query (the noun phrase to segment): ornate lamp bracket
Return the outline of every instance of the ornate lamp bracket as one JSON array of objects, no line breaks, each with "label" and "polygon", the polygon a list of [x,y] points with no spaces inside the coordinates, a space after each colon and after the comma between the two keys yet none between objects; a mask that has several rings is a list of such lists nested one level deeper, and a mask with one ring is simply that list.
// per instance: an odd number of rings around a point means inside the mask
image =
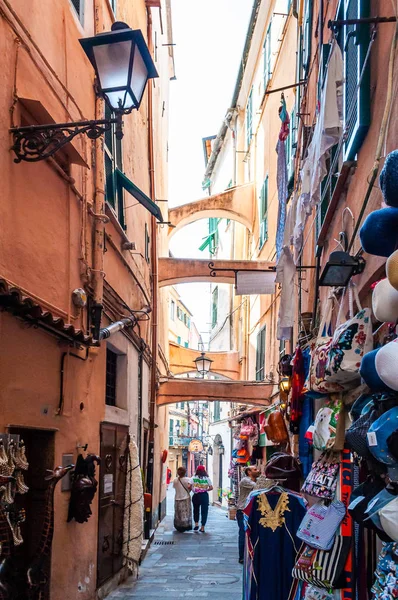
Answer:
[{"label": "ornate lamp bracket", "polygon": [[116,134],[119,138],[123,137],[122,123],[122,114],[116,113],[116,118],[99,120],[81,121],[68,123],[28,126],[9,129],[13,136],[13,145],[10,149],[14,151],[16,157],[13,162],[19,163],[23,160],[29,162],[36,162],[50,158],[63,147],[69,143],[79,134],[84,134],[91,139],[96,139],[111,129],[112,124],[116,124]]}]

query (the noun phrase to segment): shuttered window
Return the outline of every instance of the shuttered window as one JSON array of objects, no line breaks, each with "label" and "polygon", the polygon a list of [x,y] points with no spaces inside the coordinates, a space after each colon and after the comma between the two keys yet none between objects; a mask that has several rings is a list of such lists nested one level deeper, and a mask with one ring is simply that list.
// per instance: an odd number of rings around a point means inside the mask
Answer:
[{"label": "shuttered window", "polygon": [[261,189],[259,206],[260,210],[260,221],[259,244],[260,250],[268,238],[268,180],[268,175],[264,181]]},{"label": "shuttered window", "polygon": [[[358,89],[358,84],[365,59],[370,39],[369,34],[369,26],[362,24],[344,26],[342,34],[342,45],[344,57],[345,83],[344,106],[344,127],[346,134],[344,150],[344,160],[353,160],[361,146],[368,130],[370,122],[370,66],[368,62],[361,84]],[[369,17],[369,0],[344,0],[344,19],[357,19]]]},{"label": "shuttered window", "polygon": [[256,380],[260,381],[264,380],[265,372],[265,353],[266,331],[265,325],[259,332],[257,336],[256,351]]},{"label": "shuttered window", "polygon": [[[126,230],[125,223],[123,193],[123,189],[117,185],[116,172],[116,167],[122,172],[122,141],[116,137],[115,125],[112,125],[111,129],[105,132],[104,139],[104,152],[105,174],[105,195],[106,201],[113,209],[121,226]],[[105,119],[115,118],[107,105],[105,111]]]},{"label": "shuttered window", "polygon": [[252,88],[249,95],[246,110],[246,136],[247,148],[249,148],[251,141],[252,137],[253,115],[253,88]]},{"label": "shuttered window", "polygon": [[112,406],[116,406],[116,395],[117,373],[117,365],[118,355],[114,352],[111,349],[107,348],[106,355],[106,392],[105,401],[106,405]]},{"label": "shuttered window", "polygon": [[214,404],[214,416],[213,420],[215,421],[219,421],[220,419],[220,401],[215,401]]},{"label": "shuttered window", "polygon": [[307,74],[309,69],[311,57],[311,47],[312,25],[312,0],[305,0],[305,9],[303,21],[302,44],[302,67],[304,71],[304,74]]},{"label": "shuttered window", "polygon": [[289,135],[286,141],[286,155],[287,163],[288,179],[290,180],[294,173],[294,169],[295,159],[297,144],[297,131],[298,127],[296,113],[296,108],[294,108],[290,116],[290,122]]},{"label": "shuttered window", "polygon": [[216,326],[218,318],[218,286],[217,286],[213,289],[212,296],[212,329]]},{"label": "shuttered window", "polygon": [[268,28],[264,43],[263,50],[263,86],[264,90],[266,89],[272,73],[271,70],[271,28],[272,24],[270,24]]},{"label": "shuttered window", "polygon": [[84,25],[84,4],[85,0],[70,0],[73,7],[78,17],[81,24]]}]

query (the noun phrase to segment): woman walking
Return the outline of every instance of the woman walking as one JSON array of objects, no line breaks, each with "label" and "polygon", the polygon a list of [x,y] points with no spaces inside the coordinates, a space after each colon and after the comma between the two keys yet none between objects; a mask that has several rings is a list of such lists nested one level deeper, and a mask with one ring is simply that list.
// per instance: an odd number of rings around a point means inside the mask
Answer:
[{"label": "woman walking", "polygon": [[201,525],[200,532],[205,532],[205,527],[207,519],[209,506],[209,496],[208,492],[212,490],[213,488],[212,482],[208,475],[204,466],[203,465],[199,465],[196,470],[195,476],[193,478],[193,495],[192,499],[194,510],[194,518],[195,524],[194,531],[198,531],[199,527],[199,516],[201,516]]},{"label": "woman walking", "polygon": [[173,482],[173,486],[175,490],[174,517],[174,526],[177,531],[182,532],[192,530],[192,518],[191,497],[190,493],[192,488],[192,481],[186,476],[186,469],[183,467],[179,467],[177,471],[177,477]]}]

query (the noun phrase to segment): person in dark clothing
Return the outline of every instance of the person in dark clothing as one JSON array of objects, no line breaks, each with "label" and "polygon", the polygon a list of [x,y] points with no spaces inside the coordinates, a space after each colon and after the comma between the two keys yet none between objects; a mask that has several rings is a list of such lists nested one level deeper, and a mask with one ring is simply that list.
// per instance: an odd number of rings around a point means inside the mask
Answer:
[{"label": "person in dark clothing", "polygon": [[193,496],[192,497],[195,527],[194,526],[194,531],[199,531],[199,518],[201,515],[201,525],[200,532],[204,533],[207,520],[209,505],[209,496],[208,492],[212,490],[213,488],[212,482],[208,475],[204,466],[203,465],[199,465],[193,478],[192,479]]},{"label": "person in dark clothing", "polygon": [[260,475],[260,471],[255,467],[248,467],[244,470],[245,474],[239,485],[239,495],[237,505],[236,519],[239,527],[238,547],[239,551],[239,563],[243,564],[244,560],[245,528],[244,527],[244,517],[243,510],[245,507],[247,499],[250,493],[255,487],[256,481]]}]

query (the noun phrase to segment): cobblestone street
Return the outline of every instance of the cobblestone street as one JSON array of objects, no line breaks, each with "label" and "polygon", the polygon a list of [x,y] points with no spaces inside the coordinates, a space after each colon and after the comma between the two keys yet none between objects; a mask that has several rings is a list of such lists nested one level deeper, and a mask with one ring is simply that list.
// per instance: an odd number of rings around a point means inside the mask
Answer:
[{"label": "cobblestone street", "polygon": [[211,506],[205,534],[195,532],[177,533],[173,528],[172,508],[173,504],[173,492],[168,492],[168,515],[157,531],[149,551],[141,566],[138,581],[127,581],[109,596],[109,600],[146,600],[152,598],[205,598],[221,600],[242,600],[242,566],[238,562],[237,537],[238,532],[237,523],[228,519],[225,511]]}]

